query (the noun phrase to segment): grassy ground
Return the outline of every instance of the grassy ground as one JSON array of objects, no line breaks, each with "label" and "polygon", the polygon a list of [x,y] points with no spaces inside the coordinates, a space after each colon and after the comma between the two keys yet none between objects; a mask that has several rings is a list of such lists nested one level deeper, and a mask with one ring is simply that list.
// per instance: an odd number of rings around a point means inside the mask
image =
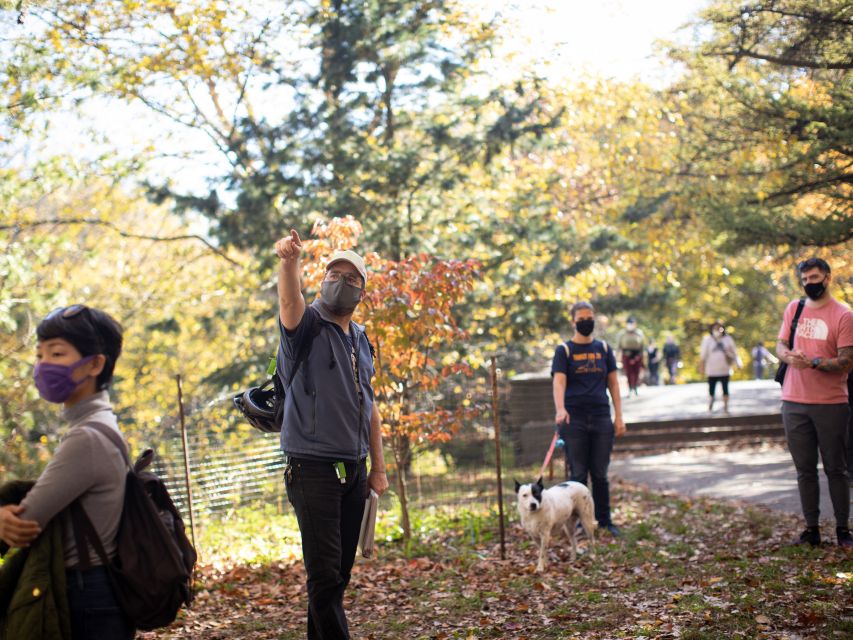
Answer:
[{"label": "grassy ground", "polygon": [[[513,505],[507,532],[506,559],[501,561],[495,513],[469,511],[418,513],[419,542],[407,546],[397,539],[393,521],[380,525],[379,536],[392,539],[380,546],[377,560],[358,560],[346,601],[352,634],[355,639],[431,639],[674,638],[697,639],[740,638],[853,638],[853,556],[833,544],[814,549],[790,548],[785,544],[799,532],[799,519],[760,508],[649,493],[628,485],[613,486],[614,518],[623,528],[623,539],[599,538],[596,559],[585,553],[572,565],[563,539],[551,549],[549,569],[542,576],[534,572],[536,549],[519,528]],[[231,521],[228,527],[210,527],[201,542],[223,550],[219,556],[206,554],[207,565],[199,571],[197,604],[169,629],[141,636],[145,638],[304,639],[305,598],[304,573],[298,557],[298,539],[290,523],[268,513]],[[251,559],[245,550],[251,537],[263,553]],[[228,561],[229,549],[238,551],[239,563]]]}]

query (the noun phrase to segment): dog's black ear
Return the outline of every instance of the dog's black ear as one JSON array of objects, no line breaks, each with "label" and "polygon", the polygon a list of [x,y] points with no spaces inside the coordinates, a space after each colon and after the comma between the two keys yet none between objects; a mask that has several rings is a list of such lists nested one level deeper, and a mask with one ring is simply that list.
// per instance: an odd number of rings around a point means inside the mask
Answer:
[{"label": "dog's black ear", "polygon": [[540,487],[540,488],[544,488],[543,481],[543,477],[541,476],[537,479],[536,484],[536,485]]},{"label": "dog's black ear", "polygon": [[517,480],[514,480],[515,488],[515,492],[518,493],[520,489],[521,485]]}]

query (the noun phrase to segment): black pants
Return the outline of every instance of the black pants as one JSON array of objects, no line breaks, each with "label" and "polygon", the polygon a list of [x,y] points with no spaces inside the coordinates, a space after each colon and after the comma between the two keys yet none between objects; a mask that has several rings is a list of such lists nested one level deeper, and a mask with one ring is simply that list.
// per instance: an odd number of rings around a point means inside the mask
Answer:
[{"label": "black pants", "polygon": [[72,640],[131,640],[135,634],[134,627],[121,610],[115,598],[106,569],[100,565],[85,571],[70,569],[66,571],[68,596],[70,611]]},{"label": "black pants", "polygon": [[350,638],[343,602],[344,593],[350,579],[356,553],[361,521],[368,493],[366,465],[364,461],[357,463],[346,463],[346,480],[343,484],[337,477],[332,463],[290,459],[290,471],[285,477],[288,498],[296,514],[301,534],[304,562],[307,574],[308,607],[307,636],[309,640],[346,640]]},{"label": "black pants", "polygon": [[569,424],[560,425],[559,432],[565,443],[566,458],[570,468],[570,479],[588,486],[588,478],[592,483],[591,489],[594,505],[595,516],[600,527],[612,524],[611,518],[608,469],[615,436],[615,429],[609,414],[597,416],[584,416],[574,413]]},{"label": "black pants", "polygon": [[728,397],[729,393],[728,385],[730,376],[708,376],[709,392],[709,396],[714,399],[717,382],[720,382],[722,386],[722,392],[724,397]]}]

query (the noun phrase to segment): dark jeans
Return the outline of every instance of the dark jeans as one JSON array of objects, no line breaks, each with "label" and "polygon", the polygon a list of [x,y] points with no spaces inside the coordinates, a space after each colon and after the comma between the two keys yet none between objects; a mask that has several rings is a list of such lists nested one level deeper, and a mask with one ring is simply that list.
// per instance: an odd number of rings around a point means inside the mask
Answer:
[{"label": "dark jeans", "polygon": [[285,478],[288,498],[296,514],[301,534],[304,562],[307,574],[308,607],[307,636],[309,640],[346,640],[350,638],[343,602],[344,593],[350,579],[355,557],[363,512],[368,494],[366,463],[346,463],[346,481],[343,485],[336,475],[332,463],[290,459],[291,471]]},{"label": "dark jeans", "polygon": [[[847,460],[848,480],[853,483],[853,402],[849,406],[848,429]],[[848,375],[853,375],[853,373],[849,373]]]},{"label": "dark jeans", "polygon": [[676,378],[678,367],[678,361],[675,357],[671,359],[666,359],[666,366],[669,376],[668,384],[673,384]]},{"label": "dark jeans", "polygon": [[728,383],[729,383],[730,376],[708,376],[709,392],[710,398],[714,398],[716,389],[717,382],[720,382],[722,387],[722,393],[724,397],[729,395]]},{"label": "dark jeans", "polygon": [[651,386],[655,386],[659,385],[659,363],[649,363],[648,368],[648,384]]},{"label": "dark jeans", "polygon": [[565,442],[566,457],[570,470],[570,479],[588,485],[587,479],[591,477],[595,516],[599,526],[611,525],[608,472],[610,458],[615,436],[615,431],[610,415],[585,416],[571,413],[569,425],[560,425],[560,436]]},{"label": "dark jeans", "polygon": [[823,464],[837,526],[842,527],[848,526],[850,504],[850,491],[847,473],[847,435],[849,408],[847,404],[805,404],[783,401],[782,414],[788,447],[795,465],[802,510],[807,526],[819,526],[819,504],[820,497],[817,464],[819,452]]},{"label": "dark jeans", "polygon": [[100,566],[84,572],[72,569],[66,571],[68,596],[70,611],[72,636],[73,640],[133,640],[136,630],[120,609],[112,590],[106,569]]}]

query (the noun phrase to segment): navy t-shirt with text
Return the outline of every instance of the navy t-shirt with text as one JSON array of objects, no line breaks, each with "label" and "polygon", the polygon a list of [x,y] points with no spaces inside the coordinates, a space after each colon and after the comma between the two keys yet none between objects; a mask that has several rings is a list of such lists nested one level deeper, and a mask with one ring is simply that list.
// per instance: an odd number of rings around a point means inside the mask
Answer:
[{"label": "navy t-shirt with text", "polygon": [[610,406],[607,391],[607,375],[617,369],[613,351],[600,340],[595,340],[588,344],[568,343],[571,354],[571,360],[567,359],[566,349],[562,344],[557,347],[552,362],[551,375],[562,373],[567,374],[567,384],[564,398],[566,410],[571,415],[575,413],[586,415],[610,415]]}]

